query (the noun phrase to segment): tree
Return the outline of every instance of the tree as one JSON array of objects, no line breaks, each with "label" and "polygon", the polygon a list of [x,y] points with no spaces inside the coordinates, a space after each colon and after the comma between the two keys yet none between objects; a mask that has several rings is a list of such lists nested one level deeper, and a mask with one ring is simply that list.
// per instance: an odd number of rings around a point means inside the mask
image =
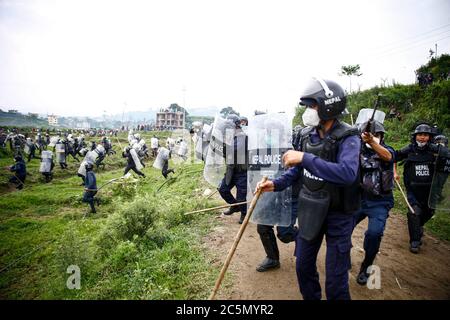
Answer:
[{"label": "tree", "polygon": [[345,75],[349,77],[350,86],[349,89],[349,93],[353,92],[352,91],[352,85],[351,78],[352,76],[356,76],[358,77],[362,75],[362,73],[360,73],[360,65],[358,64],[354,65],[349,65],[345,66],[345,65],[341,67],[341,71],[339,75]]},{"label": "tree", "polygon": [[221,113],[225,118],[230,114],[235,114],[239,116],[240,114],[233,109],[234,108],[227,106],[229,107],[224,108],[220,111],[220,115]]}]

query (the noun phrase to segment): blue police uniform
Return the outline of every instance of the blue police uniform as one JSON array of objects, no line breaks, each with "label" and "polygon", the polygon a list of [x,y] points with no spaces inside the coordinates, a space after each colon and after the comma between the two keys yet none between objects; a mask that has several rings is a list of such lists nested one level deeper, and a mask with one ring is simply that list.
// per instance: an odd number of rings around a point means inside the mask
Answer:
[{"label": "blue police uniform", "polygon": [[[327,189],[332,196],[323,221],[319,224],[320,231],[311,239],[306,240],[306,236],[301,236],[302,229],[310,226],[303,226],[299,219],[300,232],[296,239],[296,247],[295,251],[297,276],[301,294],[305,300],[321,299],[321,289],[316,264],[317,256],[324,236],[326,236],[327,247],[326,258],[326,293],[327,299],[350,299],[348,280],[348,270],[350,266],[351,237],[353,228],[353,213],[358,209],[359,203],[358,192],[356,188],[358,181],[360,141],[358,132],[349,128],[349,126],[336,120],[331,128],[322,140],[315,128],[307,128],[303,130],[305,138],[300,150],[305,151],[302,163],[288,170],[280,178],[273,180],[275,191],[280,191],[294,184],[297,180],[302,179],[302,186],[298,205],[300,214],[303,204],[302,192],[309,192],[312,184],[316,181]],[[314,151],[314,146],[326,145],[333,150],[330,154]],[[342,129],[349,134],[336,134]]]},{"label": "blue police uniform", "polygon": [[96,212],[94,205],[94,197],[97,192],[93,190],[97,190],[96,177],[93,171],[91,170],[86,172],[85,183],[85,188],[90,190],[84,192],[83,197],[83,202],[85,202],[89,204],[91,208],[91,212],[94,213]]},{"label": "blue police uniform", "polygon": [[[354,216],[354,227],[368,216],[368,228],[365,234],[364,243],[365,257],[362,263],[360,273],[364,272],[367,278],[366,270],[372,264],[378,252],[381,242],[389,212],[394,207],[394,199],[392,191],[393,187],[393,176],[394,150],[390,147],[381,142],[381,145],[389,151],[392,157],[390,161],[383,161],[378,158],[376,153],[364,145],[362,149],[361,156],[362,193],[361,208]],[[360,284],[364,284],[365,280]]]},{"label": "blue police uniform", "polygon": [[14,183],[17,184],[17,189],[22,189],[24,185],[22,184],[25,182],[26,176],[26,165],[22,158],[21,160],[17,161],[16,164],[10,167],[10,171],[15,173],[15,176],[11,177],[9,180],[10,183]]}]

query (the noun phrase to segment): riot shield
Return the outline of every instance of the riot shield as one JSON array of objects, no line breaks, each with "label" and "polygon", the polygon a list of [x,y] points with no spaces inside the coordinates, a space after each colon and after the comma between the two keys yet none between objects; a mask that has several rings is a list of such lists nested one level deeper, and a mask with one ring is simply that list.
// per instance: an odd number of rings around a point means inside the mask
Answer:
[{"label": "riot shield", "polygon": [[99,154],[105,154],[106,152],[106,151],[103,145],[99,144],[95,147],[97,148],[95,149],[97,153],[97,154],[101,155]]},{"label": "riot shield", "polygon": [[63,144],[60,143],[55,145],[56,157],[56,161],[59,163],[65,163],[66,159],[65,148],[64,144]]},{"label": "riot shield", "polygon": [[450,171],[450,153],[448,149],[444,147],[439,145],[439,146],[434,172],[428,203],[430,208],[437,210],[450,211],[450,183],[448,178]]},{"label": "riot shield", "polygon": [[27,142],[24,146],[24,150],[25,154],[29,155],[31,152],[31,148],[29,144]]},{"label": "riot shield", "polygon": [[178,152],[177,150],[177,155],[183,158],[185,158],[187,156],[188,152],[188,147],[186,142],[185,141],[181,141],[179,145]]},{"label": "riot shield", "polygon": [[[58,139],[59,141],[59,136],[54,136],[50,138],[50,142],[48,146],[50,147],[54,147],[57,143]],[[38,141],[37,138],[36,141]]]},{"label": "riot shield", "polygon": [[153,167],[161,170],[163,167],[165,159],[166,161],[169,157],[169,150],[163,147],[160,147],[156,158],[153,164]]},{"label": "riot shield", "polygon": [[130,149],[130,153],[132,157],[134,162],[137,169],[137,170],[141,170],[143,167],[141,162],[135,149],[131,148],[133,149]]},{"label": "riot shield", "polygon": [[51,172],[51,166],[53,155],[54,154],[50,151],[42,151],[41,157],[41,161],[39,171],[41,173],[47,173]]},{"label": "riot shield", "polygon": [[[358,127],[370,120],[374,109],[366,108],[362,108],[359,112],[356,120],[355,123]],[[376,111],[373,119],[383,124],[384,122],[385,117],[385,113],[383,111],[377,110]]]},{"label": "riot shield", "polygon": [[225,175],[226,169],[224,144],[228,145],[232,145],[233,139],[232,141],[235,126],[232,122],[225,119],[216,115],[211,135],[209,146],[207,152],[203,175],[205,180],[217,189]]},{"label": "riot shield", "polygon": [[188,156],[190,155],[191,147],[191,136],[188,130],[184,129],[177,129],[172,132],[171,137],[174,142],[175,142],[174,149],[172,149],[172,155],[175,154],[178,156],[172,158],[175,164],[179,164],[187,160]]},{"label": "riot shield", "polygon": [[[249,121],[248,132],[248,159],[249,163],[247,175],[247,199],[252,199],[254,191],[258,182],[265,176],[272,180],[282,175],[285,170],[282,166],[282,157],[285,152],[292,148],[292,133],[291,122],[287,115],[283,113],[268,114],[256,115]],[[292,188],[290,187],[282,191],[265,193],[260,197],[251,217],[250,221],[257,224],[269,225],[288,226],[291,224],[292,208],[291,202],[292,198]]]},{"label": "riot shield", "polygon": [[89,161],[95,164],[95,161],[98,156],[98,155],[96,152],[92,151],[88,151],[85,157],[81,163],[79,168],[78,173],[79,174],[83,176],[86,176],[86,170],[85,166],[88,160]]}]

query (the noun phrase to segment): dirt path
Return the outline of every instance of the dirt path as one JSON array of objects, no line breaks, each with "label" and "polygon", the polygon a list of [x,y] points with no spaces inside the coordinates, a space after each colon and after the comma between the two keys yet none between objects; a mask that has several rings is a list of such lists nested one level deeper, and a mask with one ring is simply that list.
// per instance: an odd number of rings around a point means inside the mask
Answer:
[{"label": "dirt path", "polygon": [[[424,244],[420,253],[416,255],[409,252],[406,217],[396,214],[392,214],[388,220],[380,251],[375,262],[381,269],[381,289],[371,289],[358,285],[355,280],[364,255],[363,246],[363,236],[367,226],[367,219],[355,229],[352,239],[353,247],[351,252],[352,262],[352,269],[350,273],[350,288],[352,299],[376,299],[380,300],[393,299],[450,299],[450,246],[448,242],[438,240],[428,234],[424,235]],[[256,225],[249,223],[228,269],[233,275],[232,284],[220,289],[217,298],[222,299],[255,299],[282,300],[301,299],[298,287],[295,270],[294,244],[284,244],[279,241],[281,265],[280,269],[263,273],[256,272],[255,268],[265,256],[263,248],[256,230]],[[238,214],[232,216],[218,216],[220,223],[205,239],[205,244],[215,257],[216,263],[222,265],[239,229]],[[318,268],[322,288],[324,293],[324,267],[326,246],[324,241],[318,257]]]}]

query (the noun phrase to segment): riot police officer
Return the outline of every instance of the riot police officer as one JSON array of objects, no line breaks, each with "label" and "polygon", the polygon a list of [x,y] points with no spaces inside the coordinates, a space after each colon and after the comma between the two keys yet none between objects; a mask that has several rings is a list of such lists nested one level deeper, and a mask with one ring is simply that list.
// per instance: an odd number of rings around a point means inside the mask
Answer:
[{"label": "riot police officer", "polygon": [[26,178],[26,165],[21,155],[17,155],[14,157],[15,163],[15,164],[8,169],[15,174],[9,180],[10,183],[16,184],[16,189],[20,190],[23,189],[25,180]]},{"label": "riot police officer", "polygon": [[354,227],[368,216],[368,228],[365,234],[364,243],[365,257],[361,265],[360,271],[356,282],[361,285],[366,285],[369,275],[366,269],[373,264],[379,249],[389,212],[394,205],[394,200],[392,191],[394,182],[393,177],[394,150],[384,142],[385,128],[379,121],[374,121],[372,132],[363,132],[361,136],[364,143],[361,149],[360,161],[361,167],[361,182],[362,192],[361,209],[354,216]]},{"label": "riot police officer", "polygon": [[344,90],[334,81],[313,78],[307,86],[300,99],[300,104],[307,107],[302,117],[304,123],[307,127],[302,130],[299,151],[288,151],[283,157],[284,165],[289,168],[282,176],[272,181],[260,182],[257,187],[264,192],[283,190],[301,179],[301,187],[298,200],[298,219],[299,229],[296,241],[296,271],[301,294],[305,300],[321,300],[321,290],[316,263],[318,253],[324,236],[326,236],[327,247],[326,258],[326,299],[350,299],[348,272],[350,265],[351,235],[353,228],[353,215],[359,208],[359,162],[360,140],[358,130],[338,119],[346,107],[346,98]]},{"label": "riot police officer", "polygon": [[[125,147],[123,152],[122,155],[123,158],[127,158],[127,166],[124,171],[124,175],[125,175],[130,171],[128,170],[132,170],[137,174],[145,178],[146,177],[144,173],[137,169],[135,161],[131,153],[131,147],[127,146],[129,147]],[[139,161],[139,159],[136,160]]]},{"label": "riot police officer", "polygon": [[430,192],[436,157],[433,152],[432,137],[432,129],[430,125],[423,123],[416,127],[412,136],[412,140],[410,144],[402,149],[395,151],[395,161],[401,164],[404,162],[404,170],[403,174],[404,182],[407,192],[407,198],[414,212],[408,211],[407,215],[410,240],[410,251],[413,253],[418,253],[422,244],[423,228],[424,224],[431,219],[434,214],[434,210],[428,206],[428,199]]},{"label": "riot police officer", "polygon": [[94,172],[93,171],[94,163],[91,161],[87,161],[85,165],[86,171],[85,183],[85,187],[83,197],[83,202],[87,203],[89,204],[91,209],[91,213],[96,213],[96,208],[95,210],[94,201],[97,200],[93,197],[96,195],[97,191],[96,177]]},{"label": "riot police officer", "polygon": [[[227,203],[231,204],[246,201],[247,189],[247,157],[246,155],[248,148],[247,136],[241,128],[241,118],[235,114],[231,114],[227,116],[227,120],[233,122],[236,130],[233,139],[233,146],[224,144],[224,156],[227,158],[227,154],[229,155],[233,152],[232,163],[227,159],[226,170],[225,175],[220,185],[218,190],[221,196]],[[239,211],[241,212],[239,223],[242,224],[246,214],[247,210],[246,204],[237,206],[233,206],[223,214],[225,215],[229,215]],[[231,190],[235,185],[237,190],[236,198],[231,194]],[[246,153],[243,155],[238,153]]]}]

